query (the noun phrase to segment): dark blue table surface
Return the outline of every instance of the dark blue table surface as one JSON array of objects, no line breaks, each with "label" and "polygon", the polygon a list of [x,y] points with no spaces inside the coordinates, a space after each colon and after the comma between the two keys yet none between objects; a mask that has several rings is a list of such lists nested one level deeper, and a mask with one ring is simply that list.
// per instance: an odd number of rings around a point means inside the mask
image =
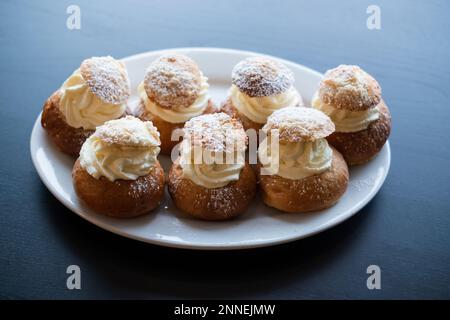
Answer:
[{"label": "dark blue table surface", "polygon": [[[0,1],[0,133],[2,149],[0,159],[0,298],[291,298],[450,298],[450,145],[448,141],[450,117],[450,18],[450,3],[446,1],[230,1]],[[267,53],[300,63],[322,72],[341,63],[358,64],[375,76],[383,87],[383,95],[391,110],[393,119],[391,171],[378,195],[357,215],[337,227],[311,238],[276,247],[236,252],[201,252],[164,248],[129,240],[107,232],[83,220],[68,210],[53,197],[39,179],[30,159],[29,144],[31,129],[44,101],[86,57],[109,54],[120,57],[151,50],[187,46],[229,47]],[[66,289],[66,266],[78,264],[82,271],[82,290]],[[380,265],[382,290],[368,290],[366,286],[366,267],[372,264]],[[66,29],[66,7],[75,3],[81,7],[81,30]],[[371,3],[381,7],[381,30],[368,30],[366,9]]]}]

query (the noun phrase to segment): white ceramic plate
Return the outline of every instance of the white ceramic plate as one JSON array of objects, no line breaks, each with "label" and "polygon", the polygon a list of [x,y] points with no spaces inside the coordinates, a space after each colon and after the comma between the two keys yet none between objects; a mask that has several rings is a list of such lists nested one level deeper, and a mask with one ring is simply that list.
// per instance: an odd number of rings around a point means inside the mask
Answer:
[{"label": "white ceramic plate", "polygon": [[[376,194],[382,185],[388,172],[390,164],[390,150],[388,142],[377,157],[368,164],[350,170],[350,181],[349,188],[339,202],[333,207],[323,211],[309,214],[285,214],[265,206],[258,196],[245,214],[235,220],[224,222],[208,222],[196,220],[185,215],[175,208],[167,192],[164,200],[160,207],[149,215],[129,220],[122,220],[101,216],[91,211],[79,201],[72,186],[71,171],[74,161],[55,148],[41,127],[39,115],[32,132],[30,145],[33,162],[40,177],[51,193],[67,207],[78,215],[100,227],[126,237],[158,245],[194,249],[238,249],[269,246],[304,238],[325,230],[349,218],[369,202]],[[259,54],[252,52],[213,48],[181,48],[173,50],[189,55],[198,63],[202,71],[209,79],[213,99],[218,105],[225,99],[230,84],[230,74],[234,65],[242,59]],[[296,86],[308,104],[321,78],[321,74],[301,65],[281,59],[295,74]],[[137,100],[136,87],[143,78],[145,70],[149,64],[164,51],[157,51],[140,54],[123,59],[127,66],[133,91],[132,104]],[[166,170],[170,167],[170,158],[160,156],[160,160]]]}]

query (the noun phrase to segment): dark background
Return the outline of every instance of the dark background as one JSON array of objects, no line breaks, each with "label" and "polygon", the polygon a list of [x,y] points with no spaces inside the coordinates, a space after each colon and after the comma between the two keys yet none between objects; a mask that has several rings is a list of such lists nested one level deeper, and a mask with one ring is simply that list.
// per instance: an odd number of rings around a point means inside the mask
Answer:
[{"label": "dark background", "polygon": [[[450,88],[450,2],[446,1],[149,1],[2,1],[0,5],[0,192],[0,298],[284,298],[289,299],[312,298],[450,298],[450,175],[449,171],[450,151],[448,137],[450,118],[449,104]],[[29,142],[32,126],[45,100],[86,57],[112,54],[118,58],[151,50],[186,46],[207,46],[237,48],[271,54],[300,63],[322,72],[341,63],[358,64],[378,79],[393,118],[391,171],[378,195],[357,215],[337,227],[311,238],[276,247],[236,252],[201,252],[164,248],[129,240],[104,231],[73,214],[55,199],[40,181],[30,159]],[[78,264],[82,270],[82,290],[66,290],[66,266]],[[366,289],[366,267],[373,263],[382,268],[382,290]],[[66,27],[66,9],[71,3],[81,6],[81,30],[70,31]],[[382,29],[370,31],[366,27],[366,7],[371,4],[380,5]]]}]

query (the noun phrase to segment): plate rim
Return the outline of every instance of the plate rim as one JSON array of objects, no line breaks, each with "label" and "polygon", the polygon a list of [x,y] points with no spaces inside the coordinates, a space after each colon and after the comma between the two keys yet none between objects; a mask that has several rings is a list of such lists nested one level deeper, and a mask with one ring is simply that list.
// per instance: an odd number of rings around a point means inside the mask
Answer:
[{"label": "plate rim", "polygon": [[[120,228],[110,225],[83,212],[80,208],[71,206],[68,201],[55,190],[46,177],[33,149],[37,147],[32,144],[39,130],[43,130],[40,125],[42,112],[41,111],[35,121],[33,127],[30,138],[29,147],[33,164],[41,180],[52,195],[68,209],[89,222],[96,226],[114,234],[130,239],[155,245],[173,248],[189,249],[194,250],[239,250],[259,248],[273,246],[295,241],[316,235],[338,225],[347,220],[357,213],[373,199],[382,187],[389,173],[391,164],[391,152],[389,139],[383,147],[387,153],[387,159],[383,176],[379,179],[379,183],[371,191],[364,200],[360,202],[345,214],[333,219],[329,220],[315,229],[296,236],[288,236],[275,239],[261,240],[229,244],[225,243],[219,244],[203,244],[173,241],[166,239],[151,239],[123,232]],[[308,71],[316,74],[322,76],[320,72],[298,63],[267,54],[250,51],[226,48],[210,47],[182,47],[178,48],[171,48],[144,52],[128,56],[120,60],[127,61],[137,59],[150,54],[160,54],[170,51],[182,51],[191,50],[207,52],[224,52],[235,54],[255,55],[271,57],[284,62],[289,65],[294,65]]]},{"label": "plate rim", "polygon": [[184,51],[193,50],[203,52],[225,52],[233,54],[239,54],[261,56],[268,57],[277,60],[281,61],[289,65],[294,65],[301,68],[309,71],[319,76],[324,76],[321,72],[306,66],[293,61],[266,53],[257,52],[248,50],[235,49],[231,48],[215,47],[179,47],[173,48],[161,49],[143,52],[127,56],[119,59],[119,60],[126,61],[140,58],[145,56],[149,54],[162,54],[175,51]]}]

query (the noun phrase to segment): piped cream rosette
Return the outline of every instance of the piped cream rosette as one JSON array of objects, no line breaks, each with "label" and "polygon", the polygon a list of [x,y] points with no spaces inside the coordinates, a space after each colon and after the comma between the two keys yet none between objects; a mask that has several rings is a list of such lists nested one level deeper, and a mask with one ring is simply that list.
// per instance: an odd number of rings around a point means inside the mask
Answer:
[{"label": "piped cream rosette", "polygon": [[334,126],[330,119],[323,113],[311,108],[305,108],[289,107],[274,112],[268,119],[267,124],[262,128],[268,136],[262,141],[258,151],[258,158],[264,169],[261,173],[270,175],[274,174],[287,179],[298,180],[327,171],[331,166],[333,153],[325,138],[334,131]]},{"label": "piped cream rosette", "polygon": [[184,129],[184,138],[181,144],[180,151],[180,164],[183,170],[183,177],[191,180],[196,184],[210,189],[223,187],[233,181],[239,180],[240,173],[245,164],[246,136],[241,124],[224,113],[217,113],[195,117],[187,122]]},{"label": "piped cream rosette", "polygon": [[80,164],[91,176],[97,179],[103,176],[112,182],[119,179],[128,180],[135,180],[140,176],[148,174],[156,162],[160,149],[159,133],[150,121],[142,121],[130,115],[120,119],[108,121],[103,125],[98,127],[96,131],[88,138],[81,148],[80,157]]},{"label": "piped cream rosette", "polygon": [[101,125],[106,121],[116,119],[122,116],[126,109],[126,102],[130,94],[130,86],[127,72],[124,65],[121,62],[109,57],[93,57],[84,61],[81,65],[63,84],[60,89],[61,96],[59,104],[60,110],[69,126],[76,128],[82,128],[86,130],[94,130],[97,126]]}]

